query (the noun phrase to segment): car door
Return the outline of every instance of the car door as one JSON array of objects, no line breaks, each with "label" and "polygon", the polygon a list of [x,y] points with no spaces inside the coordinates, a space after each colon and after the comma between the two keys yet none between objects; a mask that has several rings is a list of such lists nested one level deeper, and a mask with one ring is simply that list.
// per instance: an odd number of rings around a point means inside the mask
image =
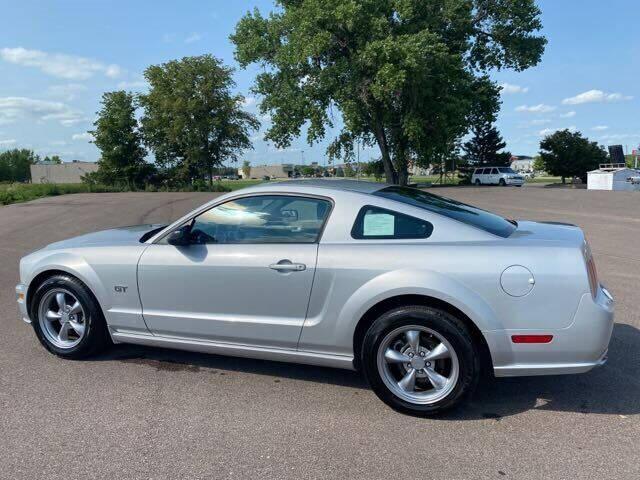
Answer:
[{"label": "car door", "polygon": [[499,182],[500,173],[496,167],[492,168],[491,167],[489,179],[490,177],[489,183],[494,184],[498,184]]},{"label": "car door", "polygon": [[329,199],[288,195],[253,195],[230,200],[203,212],[183,226],[190,240],[186,246],[170,245],[165,237],[149,247],[141,257],[138,270],[139,289],[145,322],[152,333],[158,335],[271,347],[296,348],[302,326],[305,319],[315,271],[319,238],[332,206]]}]

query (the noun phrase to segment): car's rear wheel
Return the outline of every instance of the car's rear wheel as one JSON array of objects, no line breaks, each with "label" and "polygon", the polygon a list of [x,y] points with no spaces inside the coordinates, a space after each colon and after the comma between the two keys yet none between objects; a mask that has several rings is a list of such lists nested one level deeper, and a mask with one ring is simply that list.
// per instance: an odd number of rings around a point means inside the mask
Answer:
[{"label": "car's rear wheel", "polygon": [[102,312],[97,302],[87,287],[74,277],[63,275],[56,275],[48,278],[37,287],[30,302],[32,325],[39,340],[47,350],[63,358],[78,359],[86,357],[96,353],[109,344],[109,337]]},{"label": "car's rear wheel", "polygon": [[499,181],[499,185],[504,187],[505,185],[506,187],[506,182],[502,177]]},{"label": "car's rear wheel", "polygon": [[423,416],[438,414],[459,404],[471,395],[480,377],[480,362],[471,337],[464,323],[446,312],[425,306],[409,306],[394,309],[384,314],[376,320],[365,335],[362,351],[362,363],[365,374],[374,392],[386,403],[398,411]]}]

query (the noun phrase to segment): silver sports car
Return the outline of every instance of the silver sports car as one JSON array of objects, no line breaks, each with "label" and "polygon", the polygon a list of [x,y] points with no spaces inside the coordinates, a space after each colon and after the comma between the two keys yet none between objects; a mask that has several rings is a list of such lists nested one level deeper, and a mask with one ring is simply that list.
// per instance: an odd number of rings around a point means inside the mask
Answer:
[{"label": "silver sports car", "polygon": [[48,350],[64,358],[80,358],[95,353],[111,341],[361,370],[377,395],[394,409],[420,415],[437,413],[466,400],[485,373],[506,376],[581,373],[605,362],[613,324],[613,298],[599,282],[589,246],[580,228],[565,224],[516,221],[417,189],[345,180],[292,181],[259,185],[219,197],[169,225],[147,225],[102,231],[52,244],[21,259],[17,299],[22,318],[31,324],[39,340]]}]

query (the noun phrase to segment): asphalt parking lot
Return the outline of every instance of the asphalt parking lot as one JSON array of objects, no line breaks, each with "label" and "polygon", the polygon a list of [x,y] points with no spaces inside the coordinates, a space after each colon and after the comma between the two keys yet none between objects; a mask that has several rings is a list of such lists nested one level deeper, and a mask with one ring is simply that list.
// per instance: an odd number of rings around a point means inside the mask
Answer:
[{"label": "asphalt parking lot", "polygon": [[123,225],[169,221],[212,197],[209,193],[169,193],[84,194],[50,198],[0,208],[0,479],[47,479],[310,478],[435,478],[439,479],[484,478],[640,478],[640,249],[640,194],[636,192],[599,192],[526,186],[522,188],[444,188],[433,191],[515,218],[572,222],[585,229],[595,255],[600,277],[616,297],[616,320],[608,365],[584,375],[502,379],[483,386],[469,406],[440,419],[419,419],[396,414],[375,397],[358,374],[346,371],[120,345],[96,359],[81,362],[63,361],[49,354],[39,345],[29,326],[17,320],[13,289],[18,280],[18,259],[24,254],[52,242],[94,230]]}]

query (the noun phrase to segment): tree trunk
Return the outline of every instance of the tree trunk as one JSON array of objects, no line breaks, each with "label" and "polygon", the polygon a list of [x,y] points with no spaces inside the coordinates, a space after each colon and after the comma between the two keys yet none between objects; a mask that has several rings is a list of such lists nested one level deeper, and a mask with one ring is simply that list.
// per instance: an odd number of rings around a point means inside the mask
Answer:
[{"label": "tree trunk", "polygon": [[408,171],[405,165],[404,167],[399,168],[397,175],[398,179],[397,184],[402,186],[406,186],[408,183]]},{"label": "tree trunk", "polygon": [[397,177],[389,152],[386,136],[382,125],[378,121],[374,121],[374,133],[381,152],[383,166],[387,183],[395,184],[397,181]]},{"label": "tree trunk", "polygon": [[561,178],[562,184],[565,184],[566,182],[565,176],[562,176]]},{"label": "tree trunk", "polygon": [[397,153],[396,162],[397,178],[396,176],[397,184],[402,186],[406,186],[408,182],[408,161],[406,157],[406,151],[403,144]]}]

